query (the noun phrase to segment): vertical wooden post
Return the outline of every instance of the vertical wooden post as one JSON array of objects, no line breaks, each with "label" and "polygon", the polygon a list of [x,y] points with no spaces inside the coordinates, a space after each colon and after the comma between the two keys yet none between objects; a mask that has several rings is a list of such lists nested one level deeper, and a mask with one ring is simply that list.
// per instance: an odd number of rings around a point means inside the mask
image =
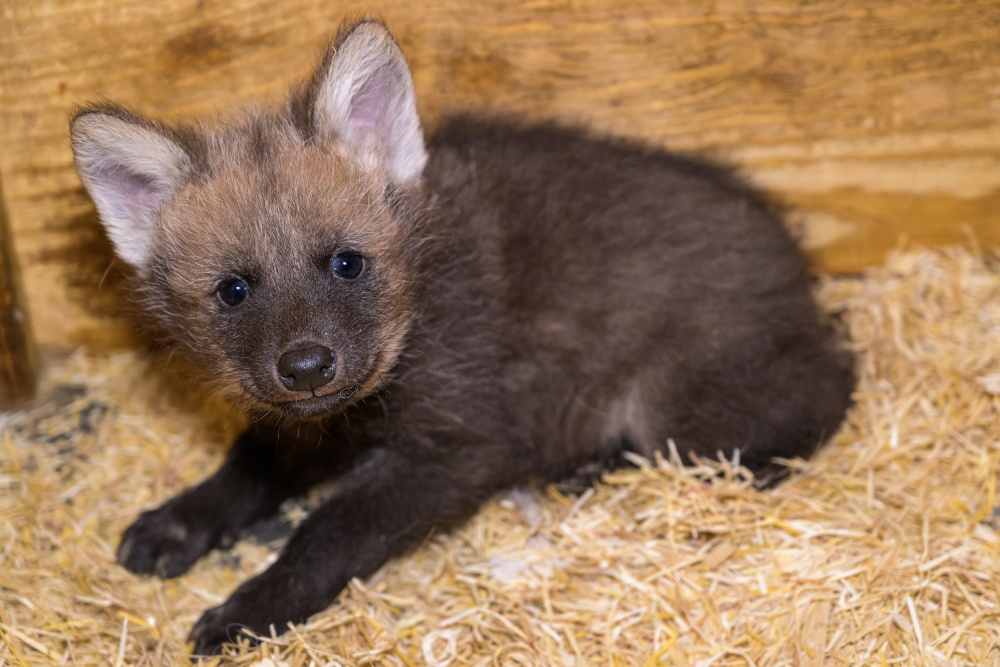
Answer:
[{"label": "vertical wooden post", "polygon": [[23,299],[18,271],[2,188],[0,186],[0,410],[10,409],[29,399],[34,394],[36,379],[36,357],[34,343]]}]

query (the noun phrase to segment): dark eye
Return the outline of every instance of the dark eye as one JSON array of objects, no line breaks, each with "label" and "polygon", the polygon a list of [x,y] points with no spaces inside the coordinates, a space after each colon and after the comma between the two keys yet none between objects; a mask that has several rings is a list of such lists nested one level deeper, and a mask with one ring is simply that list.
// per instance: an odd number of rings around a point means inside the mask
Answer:
[{"label": "dark eye", "polygon": [[346,253],[335,256],[331,261],[331,269],[335,277],[346,280],[351,280],[357,278],[363,271],[365,265],[365,261],[362,255]]},{"label": "dark eye", "polygon": [[226,305],[232,307],[238,306],[247,300],[249,296],[249,287],[245,281],[237,278],[227,281],[218,288],[217,293],[219,299]]}]

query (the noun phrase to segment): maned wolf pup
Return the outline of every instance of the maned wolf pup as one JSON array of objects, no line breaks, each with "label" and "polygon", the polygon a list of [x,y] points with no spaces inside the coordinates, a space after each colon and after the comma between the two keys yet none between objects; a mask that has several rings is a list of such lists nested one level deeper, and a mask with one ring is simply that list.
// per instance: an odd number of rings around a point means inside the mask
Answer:
[{"label": "maned wolf pup", "polygon": [[467,516],[499,489],[528,478],[556,480],[629,449],[649,457],[672,439],[683,456],[734,456],[753,471],[769,467],[773,457],[807,456],[841,423],[853,384],[852,361],[826,329],[811,298],[803,257],[763,199],[728,174],[700,162],[548,125],[530,126],[463,118],[444,123],[425,145],[405,57],[383,24],[368,19],[341,30],[312,77],[278,113],[252,110],[219,127],[168,127],[111,104],[84,108],[71,121],[77,166],[119,256],[137,270],[134,285],[148,314],[209,373],[228,382],[257,420],[235,443],[222,467],[210,478],[135,521],[123,537],[117,558],[130,571],[177,577],[213,547],[230,545],[239,530],[275,511],[281,502],[337,472],[347,472],[332,496],[302,524],[275,563],[201,618],[191,633],[197,654],[215,653],[242,628],[279,633],[331,604],[352,577],[364,577],[436,529]]}]

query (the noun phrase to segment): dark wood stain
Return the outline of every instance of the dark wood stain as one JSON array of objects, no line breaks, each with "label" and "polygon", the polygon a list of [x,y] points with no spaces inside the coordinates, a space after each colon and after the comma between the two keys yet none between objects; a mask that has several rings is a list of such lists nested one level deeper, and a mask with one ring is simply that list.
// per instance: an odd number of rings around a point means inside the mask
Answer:
[{"label": "dark wood stain", "polygon": [[203,24],[169,40],[163,45],[167,56],[165,64],[169,67],[190,67],[197,64],[209,64],[216,65],[231,61],[234,51],[233,46],[239,41],[237,33],[230,27],[219,24]]},{"label": "dark wood stain", "polygon": [[0,409],[10,409],[31,398],[35,390],[37,369],[34,341],[21,291],[18,268],[15,262],[12,238],[8,226],[6,209],[3,204],[2,190],[0,190]]}]

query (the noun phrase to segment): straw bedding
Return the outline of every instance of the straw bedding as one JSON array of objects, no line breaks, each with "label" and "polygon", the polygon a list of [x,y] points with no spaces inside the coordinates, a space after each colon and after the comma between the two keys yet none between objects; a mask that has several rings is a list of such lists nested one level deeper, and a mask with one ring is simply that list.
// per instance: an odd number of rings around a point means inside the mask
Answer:
[{"label": "straw bedding", "polygon": [[[261,667],[312,665],[846,665],[1000,665],[1000,513],[995,508],[1000,459],[1000,267],[969,251],[948,249],[897,254],[862,278],[822,281],[820,299],[847,323],[857,352],[860,383],[848,422],[827,448],[774,491],[755,492],[737,467],[715,462],[680,470],[669,458],[607,475],[593,490],[572,497],[551,489],[515,489],[496,499],[459,530],[429,537],[424,545],[347,590],[338,603],[303,626],[225,661]],[[184,660],[184,635],[200,613],[274,558],[277,545],[311,500],[287,504],[280,518],[257,527],[230,552],[214,552],[177,580],[163,581],[130,575],[112,561],[119,534],[134,517],[204,476],[216,465],[241,419],[200,389],[192,392],[180,366],[134,352],[99,359],[80,352],[49,367],[36,404],[4,418],[0,451],[0,665],[160,665]]]}]

